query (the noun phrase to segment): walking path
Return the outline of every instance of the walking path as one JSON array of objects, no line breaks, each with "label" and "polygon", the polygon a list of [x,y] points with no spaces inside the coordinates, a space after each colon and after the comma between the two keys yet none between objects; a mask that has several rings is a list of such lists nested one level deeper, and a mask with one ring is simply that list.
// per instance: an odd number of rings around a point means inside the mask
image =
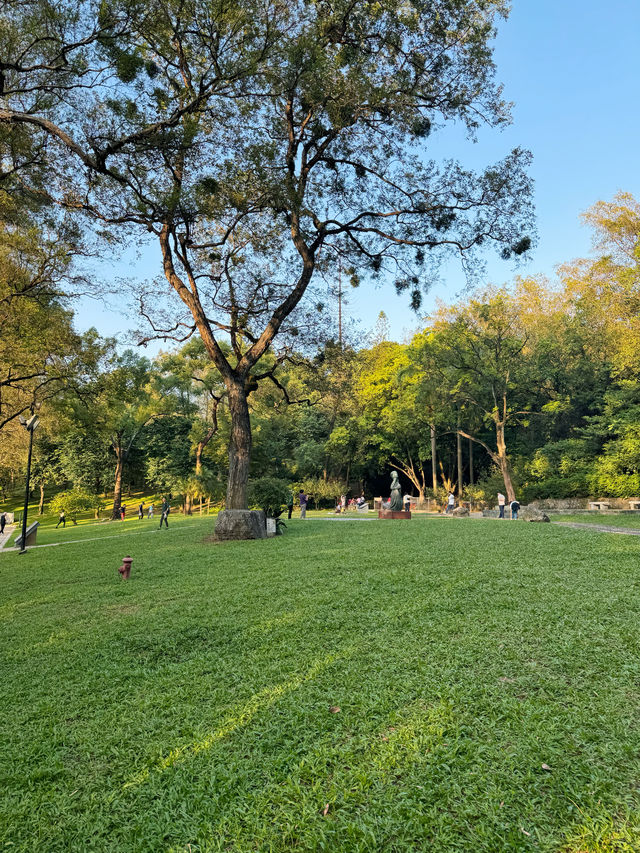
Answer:
[{"label": "walking path", "polygon": [[5,526],[4,533],[0,537],[0,550],[2,550],[11,537],[16,527],[16,524],[8,524]]},{"label": "walking path", "polygon": [[348,522],[352,521],[356,522],[369,521],[374,521],[379,520],[376,518],[351,516],[353,517],[344,517],[336,515],[335,516],[315,517],[309,517],[303,520],[310,521],[321,521],[328,520],[333,521]]},{"label": "walking path", "polygon": [[587,529],[599,532],[613,533],[625,535],[640,536],[640,529],[635,529],[595,524],[574,522],[558,522],[554,521],[553,524],[563,526],[579,529]]}]

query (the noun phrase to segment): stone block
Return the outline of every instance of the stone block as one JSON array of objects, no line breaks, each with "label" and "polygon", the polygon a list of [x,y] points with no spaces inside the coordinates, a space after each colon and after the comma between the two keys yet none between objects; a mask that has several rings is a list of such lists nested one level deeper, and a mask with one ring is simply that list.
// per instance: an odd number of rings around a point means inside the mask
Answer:
[{"label": "stone block", "polygon": [[214,533],[215,539],[222,541],[234,540],[263,539],[267,537],[266,520],[265,513],[261,510],[233,510],[222,510],[218,515]]},{"label": "stone block", "polygon": [[392,519],[396,520],[403,519],[411,519],[411,512],[400,511],[384,510],[379,510],[378,515],[378,519]]},{"label": "stone block", "polygon": [[467,507],[459,506],[452,511],[452,515],[456,517],[469,517],[469,510]]},{"label": "stone block", "polygon": [[548,515],[539,509],[531,506],[527,506],[520,509],[519,518],[525,521],[546,523],[550,522]]}]

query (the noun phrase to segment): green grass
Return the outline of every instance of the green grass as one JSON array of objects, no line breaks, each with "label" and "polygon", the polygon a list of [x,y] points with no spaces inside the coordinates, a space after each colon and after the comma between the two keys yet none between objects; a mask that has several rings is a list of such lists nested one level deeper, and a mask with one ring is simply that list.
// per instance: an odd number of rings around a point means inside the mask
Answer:
[{"label": "green grass", "polygon": [[[158,504],[153,519],[144,518],[140,521],[135,514],[121,521],[87,519],[79,522],[76,527],[69,521],[65,527],[56,527],[58,517],[44,516],[37,534],[37,545],[48,545],[54,543],[69,543],[79,541],[90,541],[113,537],[133,542],[138,542],[133,536],[152,534],[159,530],[160,512]],[[175,526],[180,527],[186,524],[199,524],[207,520],[206,511],[201,518],[198,514],[189,517],[177,512],[169,514],[169,524],[171,528]],[[7,547],[11,547],[21,534],[21,528],[17,526]],[[215,517],[213,511],[209,517],[210,524],[213,525]],[[29,524],[33,519],[29,515]]]},{"label": "green grass", "polygon": [[[37,489],[33,493],[28,505],[28,522],[39,520],[41,524],[46,526],[55,525],[58,520],[58,515],[49,512],[49,503],[54,496],[63,489],[57,488],[45,489],[44,515],[39,516],[39,493]],[[154,503],[157,515],[161,502],[161,492],[154,493],[147,490],[138,489],[129,491],[125,490],[122,496],[122,504],[126,505],[127,515],[136,515],[139,503],[143,501],[145,508],[145,513],[150,503]],[[24,488],[20,489],[15,488],[10,492],[5,492],[0,499],[0,511],[6,511],[13,512],[17,518],[22,515],[24,504]],[[103,507],[100,512],[101,520],[110,519],[113,505],[113,493],[109,493],[103,500]],[[76,520],[78,524],[92,523],[96,520],[94,510],[88,510],[77,515]],[[175,510],[182,501],[182,496],[178,495],[171,501]],[[67,524],[73,523],[68,515]],[[198,503],[195,511],[199,511]],[[206,512],[206,503],[203,511]]]},{"label": "green grass", "polygon": [[[545,525],[479,523],[469,520],[349,523],[293,519],[284,537],[261,542],[207,544],[214,520],[194,517],[161,532],[0,555],[3,737],[0,743],[0,842],[8,850],[55,851],[370,851],[626,853],[640,850],[640,669],[638,539]],[[134,557],[131,581],[121,581],[116,569],[126,552]]]}]

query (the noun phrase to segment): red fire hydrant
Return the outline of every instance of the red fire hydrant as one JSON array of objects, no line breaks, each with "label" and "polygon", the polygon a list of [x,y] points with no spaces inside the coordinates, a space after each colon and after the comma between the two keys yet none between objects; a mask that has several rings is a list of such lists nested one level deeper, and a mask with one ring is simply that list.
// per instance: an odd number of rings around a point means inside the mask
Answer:
[{"label": "red fire hydrant", "polygon": [[121,565],[118,570],[121,575],[123,579],[128,579],[130,576],[132,561],[132,557],[128,556],[125,556]]}]

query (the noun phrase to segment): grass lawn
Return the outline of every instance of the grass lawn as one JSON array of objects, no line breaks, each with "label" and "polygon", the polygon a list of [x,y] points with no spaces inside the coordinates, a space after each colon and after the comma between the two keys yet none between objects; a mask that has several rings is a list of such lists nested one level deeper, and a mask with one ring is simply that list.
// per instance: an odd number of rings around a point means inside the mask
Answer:
[{"label": "grass lawn", "polygon": [[[640,578],[637,539],[548,525],[426,518],[403,522],[291,521],[283,538],[216,545],[203,541],[214,521],[197,517],[170,522],[170,531],[139,533],[137,520],[106,525],[117,537],[0,555],[0,627],[3,736],[0,742],[0,846],[11,851],[199,851],[369,851],[627,853],[640,850]],[[131,581],[121,581],[116,569],[127,552],[134,557]],[[63,536],[81,538],[68,526]]]},{"label": "grass lawn", "polygon": [[[127,522],[132,519],[137,520],[137,508],[142,501],[145,509],[145,518],[149,504],[153,503],[155,507],[155,517],[159,520],[161,502],[160,495],[138,490],[122,495],[122,502],[126,507]],[[38,515],[39,499],[34,491],[28,507],[28,523],[38,520],[40,524],[38,532],[38,545],[43,530],[53,527],[57,524],[59,519],[58,514],[49,512],[49,502],[58,490],[47,492],[43,516]],[[24,503],[24,492],[15,489],[11,494],[4,494],[4,500],[0,500],[0,512],[5,511],[13,512],[17,521],[22,518]],[[66,528],[96,524],[93,509],[77,514],[74,526],[71,516],[67,515],[67,521]],[[110,520],[113,503],[113,495],[104,498],[103,508],[100,514],[100,521],[105,522]],[[173,501],[174,510],[176,510],[180,501],[179,497]],[[195,511],[199,513],[199,505]],[[204,511],[206,513],[206,505]]]}]

